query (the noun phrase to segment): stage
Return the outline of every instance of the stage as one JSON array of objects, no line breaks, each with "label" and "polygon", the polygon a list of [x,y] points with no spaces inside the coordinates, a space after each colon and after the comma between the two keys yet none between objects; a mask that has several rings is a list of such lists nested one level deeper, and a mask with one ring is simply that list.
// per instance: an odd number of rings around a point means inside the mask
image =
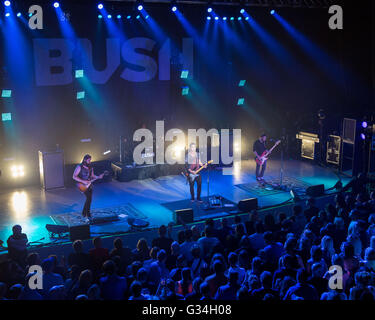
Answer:
[{"label": "stage", "polygon": [[[119,182],[115,180],[95,185],[92,206],[92,211],[114,210],[120,212],[118,221],[91,226],[91,236],[102,234],[123,233],[131,230],[125,215],[118,210],[124,208],[135,218],[143,219],[148,222],[150,228],[173,222],[173,211],[168,209],[168,204],[174,202],[184,208],[185,204],[196,209],[200,209],[200,217],[195,217],[197,221],[209,217],[217,217],[236,212],[236,207],[228,207],[224,210],[206,211],[206,216],[203,215],[202,204],[185,202],[190,197],[188,184],[182,175],[161,177],[156,179],[136,180],[129,182]],[[83,195],[73,187],[48,191],[44,191],[38,186],[4,191],[0,194],[0,239],[5,241],[11,233],[11,226],[15,224],[21,224],[30,241],[50,242],[49,234],[45,228],[45,224],[55,224],[51,216],[58,217],[69,213],[80,212],[84,201]],[[237,186],[243,184],[256,184],[254,175],[255,161],[242,161],[241,168],[232,176],[225,176],[220,169],[210,170],[210,195],[220,195],[229,202],[236,204],[243,199],[258,197],[258,207],[272,207],[290,199],[290,192],[266,190],[252,192],[248,189]],[[304,186],[324,184],[326,189],[331,187],[337,182],[338,177],[334,170],[318,166],[309,162],[290,160],[284,162],[284,176],[287,181],[297,181]],[[279,177],[280,162],[276,160],[270,160],[265,177]],[[202,197],[207,196],[207,171],[202,173]],[[343,184],[349,179],[342,177]]]}]

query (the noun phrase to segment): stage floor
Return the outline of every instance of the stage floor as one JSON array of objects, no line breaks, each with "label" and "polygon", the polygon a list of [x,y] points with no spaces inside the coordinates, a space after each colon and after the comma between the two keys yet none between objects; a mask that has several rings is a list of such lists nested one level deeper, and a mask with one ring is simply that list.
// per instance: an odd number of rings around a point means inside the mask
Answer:
[{"label": "stage floor", "polygon": [[[21,224],[24,231],[28,236],[30,241],[50,242],[48,233],[45,228],[45,224],[53,224],[51,215],[73,212],[80,212],[84,202],[84,196],[73,187],[50,191],[45,191],[36,186],[3,191],[0,194],[0,239],[5,241],[11,233],[11,227],[15,224]],[[110,182],[95,185],[92,205],[93,209],[121,206],[130,204],[142,213],[151,226],[159,226],[173,221],[173,213],[161,204],[169,202],[182,200],[190,198],[189,188],[184,177],[180,176],[170,176],[153,179],[141,180],[122,183],[114,180]],[[242,161],[240,170],[234,176],[223,176],[221,170],[210,170],[210,195],[219,195],[235,203],[246,198],[258,197],[258,203],[260,207],[270,206],[279,204],[291,198],[289,192],[273,193],[261,195],[247,191],[234,185],[255,182],[254,172],[255,166],[254,161]],[[290,160],[284,162],[284,176],[294,178],[311,185],[324,184],[326,188],[330,188],[337,182],[338,178],[334,171],[307,162]],[[126,222],[120,219],[120,221],[91,227],[92,233],[109,232],[126,232],[129,228]],[[272,159],[268,164],[266,176],[279,177],[280,162]],[[202,197],[207,195],[207,172],[203,172],[202,177]],[[343,183],[347,182],[348,178],[342,178]]]}]

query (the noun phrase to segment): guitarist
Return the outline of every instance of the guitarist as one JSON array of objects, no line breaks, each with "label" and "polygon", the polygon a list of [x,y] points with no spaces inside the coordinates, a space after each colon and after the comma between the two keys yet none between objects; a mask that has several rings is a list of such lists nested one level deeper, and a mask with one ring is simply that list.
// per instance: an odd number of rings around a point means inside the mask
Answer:
[{"label": "guitarist", "polygon": [[[266,151],[268,151],[266,145],[266,143],[267,137],[265,133],[262,133],[258,139],[254,142],[253,147],[253,151],[256,157],[256,159],[261,159],[262,154]],[[266,161],[261,165],[257,163],[256,164],[256,180],[261,182],[265,180],[263,178],[267,165],[267,161]]]},{"label": "guitarist", "polygon": [[93,179],[99,179],[103,178],[104,174],[97,176],[94,173],[93,169],[91,165],[91,155],[86,154],[83,159],[81,163],[76,168],[73,174],[73,178],[74,180],[87,186],[89,186],[87,190],[84,193],[86,200],[83,209],[82,214],[88,223],[91,219],[91,215],[90,210],[92,199],[92,193],[93,191],[92,184],[89,183]]},{"label": "guitarist", "polygon": [[194,179],[193,180],[189,173],[195,174],[195,171],[199,169],[202,165],[201,161],[200,160],[199,152],[197,152],[195,143],[191,143],[187,154],[185,158],[185,166],[186,170],[189,174],[188,179],[190,187],[191,199],[192,202],[195,201],[194,192],[194,187],[195,181],[197,184],[197,201],[202,202],[201,197],[200,199],[201,191],[202,179],[200,174]]}]

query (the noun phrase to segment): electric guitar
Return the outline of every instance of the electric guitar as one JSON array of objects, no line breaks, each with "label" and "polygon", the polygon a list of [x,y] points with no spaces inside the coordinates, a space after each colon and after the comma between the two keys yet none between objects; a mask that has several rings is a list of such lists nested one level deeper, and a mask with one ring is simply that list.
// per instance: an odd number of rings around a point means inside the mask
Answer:
[{"label": "electric guitar", "polygon": [[201,171],[205,168],[210,164],[213,163],[213,160],[209,160],[206,164],[203,165],[198,169],[192,173],[193,172],[190,172],[186,171],[182,173],[186,178],[188,182],[189,176],[193,182],[199,175],[200,171]]},{"label": "electric guitar", "polygon": [[260,165],[263,165],[266,160],[267,162],[269,156],[276,146],[278,146],[281,142],[282,141],[278,140],[273,147],[269,150],[264,151],[260,157],[255,158],[256,163]]},{"label": "electric guitar", "polygon": [[109,175],[109,173],[107,170],[103,172],[102,175],[97,176],[97,177],[92,179],[86,184],[79,182],[77,183],[77,187],[79,190],[79,191],[83,193],[87,191],[94,181],[101,179],[105,176]]}]

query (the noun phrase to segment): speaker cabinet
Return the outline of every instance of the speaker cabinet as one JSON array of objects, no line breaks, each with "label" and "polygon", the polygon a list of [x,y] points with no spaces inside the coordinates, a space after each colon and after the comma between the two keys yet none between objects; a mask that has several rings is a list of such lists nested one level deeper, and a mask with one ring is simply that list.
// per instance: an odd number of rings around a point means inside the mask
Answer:
[{"label": "speaker cabinet", "polygon": [[47,152],[39,151],[39,165],[41,186],[46,190],[49,190],[59,188],[64,188],[64,157],[62,151],[51,152]]},{"label": "speaker cabinet", "polygon": [[174,213],[174,217],[173,217],[176,224],[190,223],[194,222],[194,216],[192,207],[187,209],[175,210]]},{"label": "speaker cabinet", "polygon": [[91,234],[90,233],[90,225],[88,224],[83,224],[85,225],[81,225],[73,226],[69,227],[69,233],[71,242],[72,241],[79,240],[83,240],[90,239]]},{"label": "speaker cabinet", "polygon": [[325,189],[324,184],[320,184],[322,185],[317,185],[308,187],[306,190],[306,195],[310,196],[311,197],[318,197],[324,195],[324,193]]},{"label": "speaker cabinet", "polygon": [[238,204],[238,210],[241,212],[251,212],[252,210],[256,210],[258,207],[258,199],[256,198],[249,198],[251,199],[247,199],[241,200]]}]

